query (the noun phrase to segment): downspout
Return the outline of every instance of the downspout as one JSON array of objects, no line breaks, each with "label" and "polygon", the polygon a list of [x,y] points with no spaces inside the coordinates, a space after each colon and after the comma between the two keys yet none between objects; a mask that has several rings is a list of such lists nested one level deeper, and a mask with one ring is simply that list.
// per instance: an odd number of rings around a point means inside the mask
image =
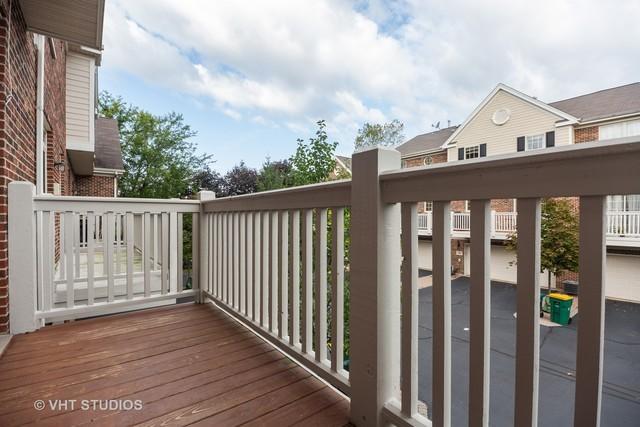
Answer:
[{"label": "downspout", "polygon": [[45,36],[41,35],[36,35],[37,57],[37,78],[36,101],[36,194],[42,194],[47,190],[43,188],[44,177],[41,177],[44,167],[44,158],[43,154],[44,142],[44,66],[45,58],[44,54],[45,46]]}]

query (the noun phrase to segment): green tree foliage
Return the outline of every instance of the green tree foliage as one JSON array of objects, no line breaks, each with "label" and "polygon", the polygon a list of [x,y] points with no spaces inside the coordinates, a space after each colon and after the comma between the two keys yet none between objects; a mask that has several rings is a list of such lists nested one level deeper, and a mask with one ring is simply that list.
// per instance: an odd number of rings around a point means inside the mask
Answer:
[{"label": "green tree foliage", "polygon": [[265,191],[289,187],[293,185],[292,170],[291,164],[288,160],[272,161],[268,158],[267,159],[258,173],[257,184],[257,191]]},{"label": "green tree foliage", "polygon": [[365,123],[361,129],[359,129],[355,140],[355,149],[358,150],[369,147],[384,146],[395,146],[403,142],[404,138],[404,124],[397,120],[394,120],[390,122],[382,124],[375,124]]},{"label": "green tree foliage", "polygon": [[196,174],[204,169],[211,157],[207,155],[196,155],[196,145],[189,140],[197,134],[184,121],[183,116],[174,112],[163,115],[155,115],[125,103],[122,98],[113,96],[107,92],[101,92],[99,99],[99,111],[102,116],[117,119],[121,138],[123,159],[125,172],[119,179],[119,191],[121,196],[128,197],[157,198],[169,198],[182,197],[193,192],[193,179]]},{"label": "green tree foliage", "polygon": [[301,139],[296,140],[298,144],[295,154],[291,157],[292,173],[292,183],[297,186],[327,181],[335,168],[335,162],[334,153],[338,143],[336,142],[329,142],[326,130],[326,124],[324,120],[317,121],[318,128],[314,137],[310,138],[308,144]]},{"label": "green tree foliage", "polygon": [[[541,211],[541,271],[547,270],[550,278],[552,274],[557,275],[565,271],[578,272],[579,226],[578,219],[567,199],[546,199],[542,202]],[[507,241],[507,249],[517,250],[517,234],[512,234]],[[551,282],[549,279],[549,287]]]}]

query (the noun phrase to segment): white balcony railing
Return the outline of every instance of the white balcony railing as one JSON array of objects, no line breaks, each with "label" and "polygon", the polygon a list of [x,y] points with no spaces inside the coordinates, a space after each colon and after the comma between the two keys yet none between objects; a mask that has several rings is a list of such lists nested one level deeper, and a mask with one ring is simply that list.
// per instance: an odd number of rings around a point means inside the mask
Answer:
[{"label": "white balcony railing", "polygon": [[[636,219],[613,220],[604,218],[607,194],[640,194],[640,139],[628,139],[584,144],[419,168],[401,169],[399,152],[386,149],[369,150],[353,155],[353,180],[206,201],[142,200],[34,196],[31,183],[9,183],[8,241],[9,245],[10,326],[14,334],[37,329],[46,321],[92,316],[192,295],[199,302],[211,302],[349,396],[352,422],[360,426],[428,426],[430,422],[418,414],[418,227],[426,227],[432,234],[432,353],[432,401],[427,403],[434,426],[451,425],[452,304],[451,297],[451,235],[465,228],[471,237],[469,391],[468,416],[472,425],[489,425],[490,311],[490,241],[493,233],[518,228],[517,298],[514,426],[537,425],[539,362],[540,199],[550,197],[580,197],[580,322],[577,343],[574,426],[598,426],[601,410],[606,233],[621,226],[637,231]],[[518,217],[490,213],[490,199],[517,198]],[[189,236],[192,229],[193,272],[191,281],[182,278],[184,238]],[[453,200],[472,200],[470,214],[450,214]],[[417,215],[418,202],[434,199],[432,218]],[[350,358],[349,371],[343,370],[343,356]],[[124,260],[117,273],[119,255]]]},{"label": "white balcony railing", "polygon": [[[634,239],[636,240],[640,238],[640,212],[636,211],[619,212],[617,211],[611,211],[607,213],[607,237],[614,237]],[[505,238],[514,233],[517,229],[517,212],[499,212],[491,211],[491,235],[495,238]],[[451,212],[451,232],[454,237],[468,237],[470,230],[470,212],[456,213]],[[422,235],[432,235],[432,212],[418,213],[418,233]]]}]

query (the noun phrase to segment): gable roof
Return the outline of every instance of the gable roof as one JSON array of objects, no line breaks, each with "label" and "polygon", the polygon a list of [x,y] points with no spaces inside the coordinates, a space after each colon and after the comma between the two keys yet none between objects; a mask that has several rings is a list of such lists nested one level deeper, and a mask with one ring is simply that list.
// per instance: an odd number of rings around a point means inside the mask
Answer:
[{"label": "gable roof", "polygon": [[549,105],[554,107],[580,119],[580,121],[590,121],[632,114],[636,113],[640,113],[640,82],[638,82],[607,89],[551,103]]},{"label": "gable roof", "polygon": [[351,174],[351,157],[337,155],[335,156],[337,164],[341,167],[350,174]]},{"label": "gable roof", "polygon": [[95,155],[94,164],[96,168],[124,171],[124,167],[122,157],[118,124],[116,120],[102,117],[95,118]]},{"label": "gable roof", "polygon": [[499,91],[503,91],[541,109],[549,112],[568,122],[573,123],[579,121],[576,117],[568,113],[525,94],[504,84],[500,83],[490,92],[471,114],[455,131],[447,140],[443,145],[442,148],[448,148],[452,143],[456,137],[477,115],[484,107]]},{"label": "gable roof", "polygon": [[402,157],[414,156],[429,152],[442,150],[445,142],[454,132],[459,126],[452,126],[447,128],[442,129],[432,132],[418,135],[395,148],[401,153]]}]

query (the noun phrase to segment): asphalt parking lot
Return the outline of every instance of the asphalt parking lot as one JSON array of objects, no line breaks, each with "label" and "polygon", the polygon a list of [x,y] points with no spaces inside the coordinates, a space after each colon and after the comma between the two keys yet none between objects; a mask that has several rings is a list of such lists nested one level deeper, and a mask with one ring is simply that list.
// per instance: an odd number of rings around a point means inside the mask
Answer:
[{"label": "asphalt parking lot", "polygon": [[[640,304],[611,301],[606,301],[604,360],[604,377],[602,407],[602,427],[638,425],[640,418]],[[573,425],[573,405],[575,389],[575,360],[577,329],[579,325],[579,313],[569,326],[552,328],[541,326],[539,405],[539,426],[564,426]],[[509,284],[492,282],[491,301],[491,389],[490,426],[512,426],[515,383],[515,327],[516,287]],[[461,277],[452,281],[452,421],[454,426],[467,425],[469,331],[464,329],[469,327],[469,278]],[[431,287],[420,289],[419,398],[431,406],[431,340],[432,336]]]}]

